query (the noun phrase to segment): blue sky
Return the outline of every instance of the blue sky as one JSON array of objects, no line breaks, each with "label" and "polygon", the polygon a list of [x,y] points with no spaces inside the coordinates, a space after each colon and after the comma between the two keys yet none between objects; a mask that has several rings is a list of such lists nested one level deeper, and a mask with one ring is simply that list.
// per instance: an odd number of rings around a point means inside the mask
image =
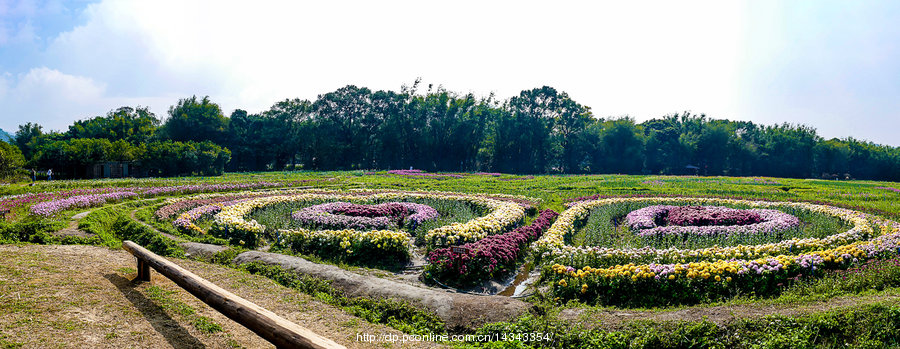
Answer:
[{"label": "blue sky", "polygon": [[34,1],[0,0],[0,128],[11,132],[24,122],[37,122],[49,129],[65,130],[72,121],[103,114],[120,106],[144,105],[163,118],[169,106],[188,95],[208,95],[229,114],[235,107],[258,113],[283,98],[312,98],[348,84],[395,90],[419,77],[452,90],[508,98],[522,90],[547,85],[565,91],[600,117],[629,115],[640,121],[682,111],[767,124],[787,122],[814,126],[823,137],[852,137],[900,147],[900,24],[900,1],[648,1],[617,3],[498,1],[423,2],[419,1],[239,2],[151,1]]}]

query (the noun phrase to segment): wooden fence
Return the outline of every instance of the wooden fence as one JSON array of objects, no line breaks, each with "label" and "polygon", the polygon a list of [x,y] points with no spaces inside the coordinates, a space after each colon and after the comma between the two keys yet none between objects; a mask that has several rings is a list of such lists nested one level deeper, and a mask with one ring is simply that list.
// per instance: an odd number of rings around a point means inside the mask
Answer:
[{"label": "wooden fence", "polygon": [[346,348],[333,341],[285,319],[272,312],[229,292],[175,264],[130,241],[123,241],[123,247],[138,259],[138,280],[149,281],[151,267],[190,293],[229,318],[246,327],[279,348]]}]

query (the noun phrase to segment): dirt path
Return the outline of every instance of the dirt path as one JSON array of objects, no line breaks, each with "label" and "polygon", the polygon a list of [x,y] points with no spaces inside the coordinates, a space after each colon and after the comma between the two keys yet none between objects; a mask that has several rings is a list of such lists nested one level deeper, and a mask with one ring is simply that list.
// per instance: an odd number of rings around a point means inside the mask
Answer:
[{"label": "dirt path", "polygon": [[[151,283],[133,283],[135,260],[127,252],[91,246],[24,246],[0,245],[0,347],[42,348],[46,347],[101,348],[148,347],[157,348],[218,348],[227,347],[270,348],[274,347],[242,326],[226,318],[155,272]],[[358,341],[357,334],[403,335],[394,329],[369,323],[304,294],[281,286],[268,279],[223,267],[186,260],[170,259],[176,263],[228,290],[317,333],[332,339],[350,348],[391,347],[438,347],[433,343],[395,343]],[[209,322],[221,326],[221,331],[207,331]]]},{"label": "dirt path", "polygon": [[78,228],[80,220],[88,215],[93,212],[93,210],[89,210],[74,215],[71,217],[67,227],[62,229],[58,231],[53,232],[52,234],[58,236],[69,236],[86,237],[90,237],[95,235],[84,231]]},{"label": "dirt path", "polygon": [[351,296],[362,296],[380,298],[392,298],[419,305],[433,311],[446,322],[450,328],[459,328],[474,329],[486,323],[511,320],[524,313],[531,307],[529,303],[503,296],[479,296],[412,285],[407,283],[374,276],[364,275],[346,270],[336,266],[314,263],[299,257],[256,251],[248,251],[237,256],[234,260],[237,264],[253,262],[276,265],[286,269],[332,281],[332,285]]},{"label": "dirt path", "polygon": [[[122,202],[111,205],[92,208],[92,209],[76,214],[71,217],[67,226],[60,230],[51,233],[51,234],[62,237],[67,236],[75,236],[88,238],[94,236],[94,234],[79,229],[79,224],[81,220],[96,210],[117,206],[127,203],[140,202],[155,200],[153,197],[129,202]],[[134,219],[135,210],[131,212],[131,217]],[[144,223],[136,219],[135,220],[142,223]]]}]

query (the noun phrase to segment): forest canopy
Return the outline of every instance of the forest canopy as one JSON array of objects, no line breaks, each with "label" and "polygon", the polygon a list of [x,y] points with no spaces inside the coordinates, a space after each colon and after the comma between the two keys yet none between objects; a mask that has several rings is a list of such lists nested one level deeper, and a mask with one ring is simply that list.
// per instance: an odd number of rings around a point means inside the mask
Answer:
[{"label": "forest canopy", "polygon": [[752,122],[722,120],[685,112],[666,115],[639,123],[629,117],[599,117],[565,93],[547,86],[524,91],[508,100],[457,93],[429,85],[423,92],[419,82],[396,91],[376,91],[351,85],[318,96],[315,101],[290,99],[275,103],[270,109],[252,114],[238,108],[228,116],[209,97],[180,99],[162,119],[144,107],[121,107],[103,115],[77,121],[66,132],[47,131],[33,122],[20,125],[9,147],[2,148],[5,174],[12,167],[49,169],[67,178],[84,178],[86,165],[110,161],[140,163],[152,176],[211,175],[225,171],[398,169],[412,167],[429,171],[479,171],[528,174],[563,173],[682,174],[900,180],[900,148],[853,139],[823,139],[809,125],[760,125]]}]

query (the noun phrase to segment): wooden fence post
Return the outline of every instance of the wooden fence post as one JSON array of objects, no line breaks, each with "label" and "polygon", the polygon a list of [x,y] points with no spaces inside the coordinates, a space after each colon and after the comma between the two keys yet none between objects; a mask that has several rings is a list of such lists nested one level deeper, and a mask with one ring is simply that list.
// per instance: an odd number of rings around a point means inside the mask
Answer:
[{"label": "wooden fence post", "polygon": [[150,265],[138,257],[137,262],[137,268],[138,272],[137,281],[143,281],[147,282],[151,281],[150,272]]},{"label": "wooden fence post", "polygon": [[320,348],[324,349],[341,348],[346,348],[305,328],[291,322],[268,310],[229,292],[210,282],[130,241],[123,241],[123,248],[128,251],[138,259],[138,279],[145,281],[150,281],[150,267],[171,280],[190,293],[229,318],[246,327],[280,348]]}]

